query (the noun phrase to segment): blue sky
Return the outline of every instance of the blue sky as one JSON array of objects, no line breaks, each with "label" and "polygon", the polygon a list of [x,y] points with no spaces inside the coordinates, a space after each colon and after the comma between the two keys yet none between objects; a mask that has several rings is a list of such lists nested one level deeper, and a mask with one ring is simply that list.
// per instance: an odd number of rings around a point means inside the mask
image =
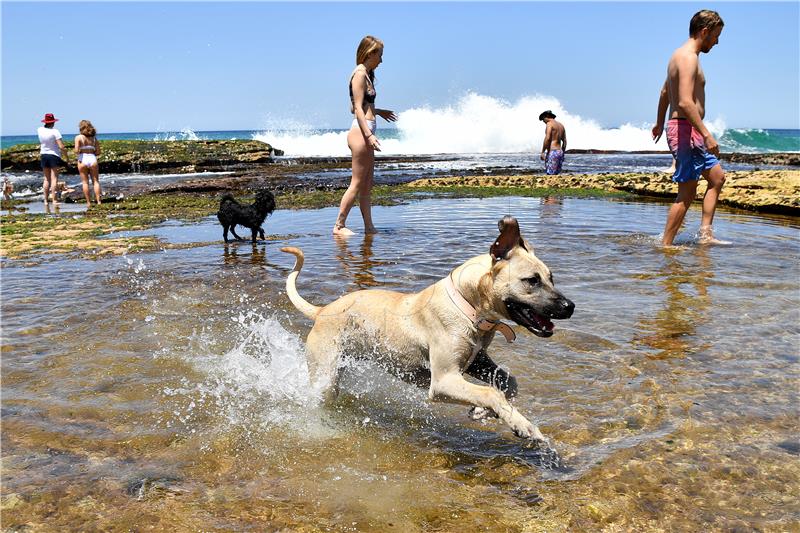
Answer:
[{"label": "blue sky", "polygon": [[800,2],[543,3],[420,3],[212,3],[208,2],[80,3],[22,3],[2,1],[2,135],[32,134],[45,111],[57,114],[62,132],[76,131],[79,119],[90,118],[101,132],[258,129],[296,122],[317,127],[348,127],[350,120],[347,84],[359,39],[369,32],[385,41],[384,64],[378,70],[378,105],[400,111],[424,105],[438,107],[452,104],[468,90],[510,101],[538,93],[557,97],[568,111],[608,126],[652,123],[669,54],[687,38],[690,15],[702,8],[717,9],[726,23],[718,46],[700,58],[707,77],[707,119],[723,118],[728,127],[800,128]]}]

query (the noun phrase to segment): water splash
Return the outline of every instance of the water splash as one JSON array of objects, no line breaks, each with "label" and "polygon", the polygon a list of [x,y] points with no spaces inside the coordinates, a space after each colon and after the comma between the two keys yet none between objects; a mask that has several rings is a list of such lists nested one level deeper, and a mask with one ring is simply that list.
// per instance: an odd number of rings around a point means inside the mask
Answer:
[{"label": "water splash", "polygon": [[[454,104],[436,108],[425,106],[399,111],[396,128],[382,128],[386,123],[379,119],[379,135],[383,155],[463,153],[505,153],[538,152],[544,139],[544,128],[537,118],[544,109],[551,109],[564,124],[568,133],[568,148],[631,151],[667,150],[665,136],[655,145],[651,137],[651,124],[638,124],[626,123],[614,128],[605,128],[593,119],[570,112],[554,97],[536,94],[523,97],[514,102],[470,92],[460,97]],[[346,131],[319,130],[302,123],[290,121],[272,124],[263,131],[253,135],[253,139],[268,142],[281,147],[288,156],[349,156]],[[722,118],[706,122],[712,133],[719,136],[726,130]]]},{"label": "water splash", "polygon": [[328,431],[314,414],[321,401],[321,394],[310,382],[304,350],[300,338],[285,329],[275,317],[264,317],[250,310],[229,318],[228,328],[230,337],[237,339],[235,347],[224,353],[214,353],[211,340],[219,335],[209,328],[194,334],[188,349],[182,356],[206,377],[196,384],[185,383],[181,389],[164,389],[164,395],[182,394],[187,397],[183,411],[176,415],[181,422],[190,422],[195,416],[195,409],[221,417],[224,426],[237,426],[247,429],[266,429],[278,426],[290,426],[297,431],[299,425],[305,434],[319,434]]}]

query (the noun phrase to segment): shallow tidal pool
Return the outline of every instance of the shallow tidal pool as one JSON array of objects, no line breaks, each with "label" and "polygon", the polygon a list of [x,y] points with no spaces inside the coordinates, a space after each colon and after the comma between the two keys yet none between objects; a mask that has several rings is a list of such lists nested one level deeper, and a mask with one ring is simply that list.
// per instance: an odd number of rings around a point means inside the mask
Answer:
[{"label": "shallow tidal pool", "polygon": [[[800,225],[797,218],[756,216],[719,210],[714,228],[729,246],[701,246],[694,241],[700,210],[692,209],[674,250],[657,246],[667,207],[660,203],[561,198],[424,199],[373,211],[380,235],[336,240],[329,234],[337,210],[279,210],[264,224],[269,242],[221,244],[221,228],[213,216],[193,225],[171,222],[145,232],[174,243],[219,243],[91,261],[54,256],[35,265],[6,261],[2,266],[2,526],[5,531],[473,531],[787,531],[800,529],[798,414],[800,343]],[[297,284],[301,296],[318,305],[360,288],[420,291],[472,256],[487,252],[497,234],[497,220],[507,213],[518,218],[523,233],[553,273],[557,287],[577,305],[572,319],[556,322],[556,335],[543,340],[516,326],[516,343],[495,339],[490,355],[520,381],[514,405],[548,436],[564,462],[556,469],[500,422],[471,421],[464,406],[428,402],[426,393],[362,361],[347,364],[337,402],[323,406],[307,379],[303,346],[310,324],[289,302],[283,285],[295,258],[279,251],[285,244],[303,248],[307,259]],[[361,231],[359,211],[352,210],[349,226]]]}]

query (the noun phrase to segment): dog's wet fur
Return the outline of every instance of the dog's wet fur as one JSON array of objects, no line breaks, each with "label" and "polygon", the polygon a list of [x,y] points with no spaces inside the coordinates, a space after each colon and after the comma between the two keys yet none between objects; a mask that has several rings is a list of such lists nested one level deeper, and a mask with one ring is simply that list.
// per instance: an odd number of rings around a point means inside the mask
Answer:
[{"label": "dog's wet fur", "polygon": [[[332,400],[336,395],[340,356],[344,354],[370,358],[406,378],[418,376],[417,383],[428,388],[430,399],[472,405],[472,417],[498,416],[520,437],[546,442],[539,429],[518,412],[508,401],[518,393],[516,379],[492,360],[487,352],[496,330],[478,328],[453,301],[446,291],[447,277],[415,294],[373,289],[350,293],[325,306],[312,305],[300,296],[296,288],[296,280],[304,261],[303,251],[294,247],[284,247],[282,251],[293,254],[297,261],[287,280],[287,294],[295,307],[315,322],[307,338],[308,365],[313,382]],[[494,322],[510,319],[541,338],[553,335],[553,319],[567,319],[573,314],[574,304],[555,289],[550,269],[535,256],[529,243],[521,237],[517,219],[505,216],[499,223],[500,235],[490,247],[488,253],[472,258],[456,268],[449,274],[456,289],[476,311],[479,318]],[[464,374],[488,384],[479,385],[466,380]]]},{"label": "dog's wet fur", "polygon": [[229,242],[228,233],[229,229],[236,240],[244,240],[235,233],[235,226],[239,225],[250,229],[252,234],[252,242],[255,243],[259,234],[261,239],[266,239],[262,226],[266,218],[275,210],[276,206],[273,194],[267,190],[260,190],[256,193],[254,203],[250,205],[244,205],[240,203],[229,193],[224,194],[220,201],[220,206],[217,217],[223,228],[223,236],[225,243]]}]

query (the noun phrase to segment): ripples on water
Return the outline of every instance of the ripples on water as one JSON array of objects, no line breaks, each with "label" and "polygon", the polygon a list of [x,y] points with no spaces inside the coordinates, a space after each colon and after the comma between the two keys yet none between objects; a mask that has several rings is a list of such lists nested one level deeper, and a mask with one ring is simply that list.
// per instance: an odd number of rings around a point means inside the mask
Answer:
[{"label": "ripples on water", "polygon": [[[674,251],[656,246],[666,212],[665,205],[600,200],[499,198],[426,201],[374,210],[381,234],[338,242],[328,235],[336,209],[275,212],[265,228],[278,242],[206,246],[93,261],[51,259],[29,268],[7,261],[3,268],[3,527],[27,524],[52,529],[233,529],[268,526],[342,531],[521,530],[652,529],[664,521],[677,531],[738,526],[796,528],[800,511],[788,488],[797,487],[798,281],[799,238],[797,220],[717,213],[716,229],[733,246],[701,247],[693,241],[700,212],[692,210]],[[311,324],[285,298],[284,282],[294,260],[277,249],[289,243],[305,250],[307,262],[297,284],[301,295],[319,305],[360,287],[419,291],[468,258],[487,251],[495,236],[497,219],[508,212],[519,218],[523,234],[552,270],[558,287],[577,304],[573,318],[556,323],[556,335],[544,340],[520,330],[514,345],[495,340],[492,357],[518,377],[520,393],[514,404],[549,436],[565,460],[564,469],[541,468],[538,455],[499,423],[469,421],[466,407],[428,403],[426,392],[403,383],[367,363],[348,364],[335,407],[323,407],[307,378],[302,342]],[[166,224],[149,232],[176,243],[219,240],[221,229],[211,217],[197,225]]]}]

